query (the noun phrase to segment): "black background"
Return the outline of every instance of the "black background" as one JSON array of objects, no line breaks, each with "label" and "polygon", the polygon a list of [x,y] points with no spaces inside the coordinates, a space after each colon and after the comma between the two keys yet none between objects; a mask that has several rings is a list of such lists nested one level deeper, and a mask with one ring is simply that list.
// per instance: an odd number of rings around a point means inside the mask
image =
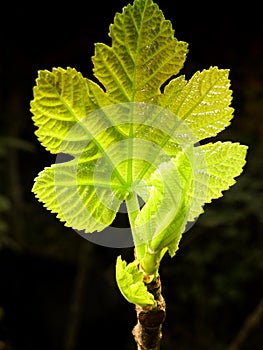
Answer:
[{"label": "black background", "polygon": [[[34,179],[41,170],[54,162],[54,158],[37,142],[30,112],[30,102],[38,70],[72,66],[92,80],[92,58],[95,42],[111,43],[107,32],[116,12],[121,12],[127,1],[86,2],[4,3],[1,13],[1,116],[1,138],[5,152],[1,156],[1,193],[8,199],[10,207],[2,216],[8,227],[1,240],[0,261],[0,349],[15,350],[79,350],[93,348],[136,349],[131,333],[136,320],[133,307],[120,294],[115,282],[114,270],[116,257],[120,254],[129,261],[133,258],[133,249],[112,249],[92,244],[64,226],[36,200],[31,191]],[[165,258],[161,268],[164,295],[167,301],[167,319],[164,325],[163,349],[226,349],[249,314],[258,305],[263,293],[262,274],[263,270],[262,209],[263,71],[263,28],[259,3],[222,1],[214,2],[195,2],[159,0],[158,4],[166,17],[172,22],[177,39],[189,42],[189,54],[182,72],[189,79],[194,72],[214,66],[230,69],[235,117],[230,127],[218,137],[249,145],[248,163],[240,186],[218,201],[183,238],[181,247],[175,258]],[[262,319],[244,341],[239,349],[262,350]]]}]

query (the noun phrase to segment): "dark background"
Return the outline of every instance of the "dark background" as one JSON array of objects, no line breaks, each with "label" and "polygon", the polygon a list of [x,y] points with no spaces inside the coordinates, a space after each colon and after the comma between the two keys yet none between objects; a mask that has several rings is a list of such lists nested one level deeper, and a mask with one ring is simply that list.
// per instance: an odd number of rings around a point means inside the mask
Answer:
[{"label": "dark background", "polygon": [[[55,159],[37,141],[29,107],[38,70],[69,66],[75,68],[85,76],[92,79],[92,58],[96,41],[110,44],[108,30],[116,12],[129,3],[119,0],[104,2],[42,3],[6,3],[2,8],[0,86],[1,99],[0,174],[0,350],[73,350],[109,348],[131,350],[136,348],[131,331],[136,322],[134,308],[120,294],[115,281],[115,262],[118,254],[129,261],[134,258],[132,248],[114,249],[92,244],[62,224],[36,200],[31,191],[34,179],[43,168],[52,164]],[[206,206],[205,212],[191,230],[183,236],[179,251],[173,259],[165,257],[160,268],[164,294],[167,304],[167,318],[164,325],[162,350],[209,350],[261,350],[263,341],[263,322],[261,302],[263,295],[263,183],[263,28],[259,3],[245,2],[234,5],[229,1],[207,2],[195,2],[159,0],[158,3],[166,18],[172,21],[177,39],[189,42],[189,54],[182,73],[189,79],[194,72],[214,66],[230,69],[235,117],[230,126],[215,139],[236,141],[249,146],[247,164],[237,183],[221,198]],[[239,343],[234,341],[240,330],[243,337]],[[253,323],[249,315],[256,311]]]}]

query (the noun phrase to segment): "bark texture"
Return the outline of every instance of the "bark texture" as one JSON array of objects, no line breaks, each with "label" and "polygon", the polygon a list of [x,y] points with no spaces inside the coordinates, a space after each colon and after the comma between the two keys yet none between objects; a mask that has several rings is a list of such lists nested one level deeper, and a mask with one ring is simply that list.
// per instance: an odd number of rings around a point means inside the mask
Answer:
[{"label": "bark texture", "polygon": [[136,304],[135,308],[137,315],[137,323],[132,332],[137,345],[137,350],[159,350],[162,337],[162,326],[165,319],[166,313],[166,306],[165,301],[161,293],[161,283],[159,275],[157,278],[150,283],[146,285],[149,292],[153,294],[157,304],[156,308],[150,310],[137,305]]}]

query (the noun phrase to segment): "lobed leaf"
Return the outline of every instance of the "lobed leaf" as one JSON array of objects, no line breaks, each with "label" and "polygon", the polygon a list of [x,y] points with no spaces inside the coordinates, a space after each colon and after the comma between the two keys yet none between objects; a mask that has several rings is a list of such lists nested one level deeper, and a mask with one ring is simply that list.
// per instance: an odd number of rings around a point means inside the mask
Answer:
[{"label": "lobed leaf", "polygon": [[[52,153],[57,153],[64,152],[74,155],[79,153],[79,149],[83,151],[83,142],[85,142],[84,146],[86,146],[87,142],[93,138],[92,129],[86,125],[94,121],[90,120],[89,116],[94,119],[93,112],[110,103],[104,93],[98,85],[86,79],[78,72],[74,69],[70,68],[65,69],[59,68],[55,68],[50,72],[46,70],[40,71],[33,90],[34,98],[31,102],[31,112],[34,114],[32,118],[37,129],[36,134],[41,144]],[[103,125],[104,129],[113,125],[105,116],[99,120]],[[69,134],[71,138],[70,142],[74,146],[65,147],[65,141],[69,142]],[[72,136],[74,130],[78,130],[77,135]]]},{"label": "lobed leaf", "polygon": [[[151,0],[135,0],[132,5],[125,6],[122,13],[117,13],[110,29],[111,46],[100,43],[95,45],[95,54],[92,58],[95,76],[101,86],[83,76],[73,68],[55,68],[50,72],[46,70],[39,72],[33,92],[35,97],[31,103],[31,110],[39,142],[52,153],[58,154],[57,163],[45,169],[37,176],[32,190],[38,199],[67,226],[87,232],[100,231],[112,223],[122,202],[126,201],[139,260],[128,265],[119,258],[117,262],[117,280],[122,293],[129,301],[142,305],[153,305],[152,296],[145,289],[141,272],[138,265],[147,267],[148,272],[156,274],[161,259],[167,249],[172,257],[178,248],[179,242],[188,221],[193,222],[203,211],[203,206],[220,196],[235,183],[235,178],[241,174],[245,162],[247,147],[237,143],[221,142],[199,146],[198,141],[215,136],[229,125],[233,117],[232,98],[228,70],[214,67],[195,73],[188,82],[184,76],[175,77],[184,64],[188,48],[188,44],[175,39],[171,22],[166,20],[158,6]],[[73,159],[67,163],[59,156],[65,153],[71,155]],[[141,210],[138,205],[139,197],[145,202]]]},{"label": "lobed leaf", "polygon": [[[84,230],[87,232],[101,231],[106,227],[110,225],[115,217],[121,202],[110,188],[107,183],[103,184],[103,174],[94,181],[93,172],[94,174],[94,164],[83,163],[78,165],[75,160],[66,163],[56,164],[46,168],[40,173],[36,179],[32,190],[40,201],[53,213],[57,214],[57,218],[66,224],[64,225],[80,231]],[[114,188],[117,192],[118,187]]]},{"label": "lobed leaf", "polygon": [[232,101],[232,92],[230,89],[229,70],[223,69],[219,69],[216,67],[211,67],[207,70],[197,71],[188,82],[181,76],[173,80],[165,87],[163,95],[159,97],[159,101],[160,105],[170,110],[184,122],[190,129],[195,134],[197,141],[216,135],[227,127],[233,117],[233,109],[230,105]]},{"label": "lobed leaf", "polygon": [[[236,178],[242,173],[244,165],[246,164],[246,158],[248,147],[244,145],[240,145],[239,143],[225,142],[217,142],[215,143],[209,143],[196,148],[195,156],[200,165],[194,173],[193,186],[196,189],[195,196],[192,196],[192,204],[191,206],[188,220],[192,221],[198,217],[203,211],[196,204],[196,200],[205,193],[204,203],[210,203],[213,199],[217,199],[223,195],[223,191],[227,190],[236,183]],[[204,160],[200,164],[200,157]]]},{"label": "lobed leaf", "polygon": [[174,31],[172,27],[171,22],[165,19],[162,12],[157,5],[151,0],[135,0],[133,5],[128,5],[124,7],[123,12],[115,15],[114,23],[110,27],[110,36],[112,40],[112,47],[101,43],[96,44],[95,49],[95,54],[92,59],[94,64],[94,75],[104,86],[109,97],[113,103],[148,101],[160,93],[160,88],[169,78],[178,73],[183,66],[188,49],[188,44],[177,40],[174,36]]}]

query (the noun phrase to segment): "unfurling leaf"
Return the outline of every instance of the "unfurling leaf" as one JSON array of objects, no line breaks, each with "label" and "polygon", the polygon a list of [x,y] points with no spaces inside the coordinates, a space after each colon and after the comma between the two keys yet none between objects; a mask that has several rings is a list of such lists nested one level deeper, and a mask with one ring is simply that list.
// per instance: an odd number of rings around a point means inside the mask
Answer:
[{"label": "unfurling leaf", "polygon": [[153,307],[156,305],[156,301],[154,300],[154,296],[148,291],[146,286],[143,281],[143,272],[138,270],[138,264],[139,262],[135,260],[134,262],[128,264],[124,261],[118,255],[116,266],[116,280],[119,288],[123,296],[131,303],[145,307]]}]

